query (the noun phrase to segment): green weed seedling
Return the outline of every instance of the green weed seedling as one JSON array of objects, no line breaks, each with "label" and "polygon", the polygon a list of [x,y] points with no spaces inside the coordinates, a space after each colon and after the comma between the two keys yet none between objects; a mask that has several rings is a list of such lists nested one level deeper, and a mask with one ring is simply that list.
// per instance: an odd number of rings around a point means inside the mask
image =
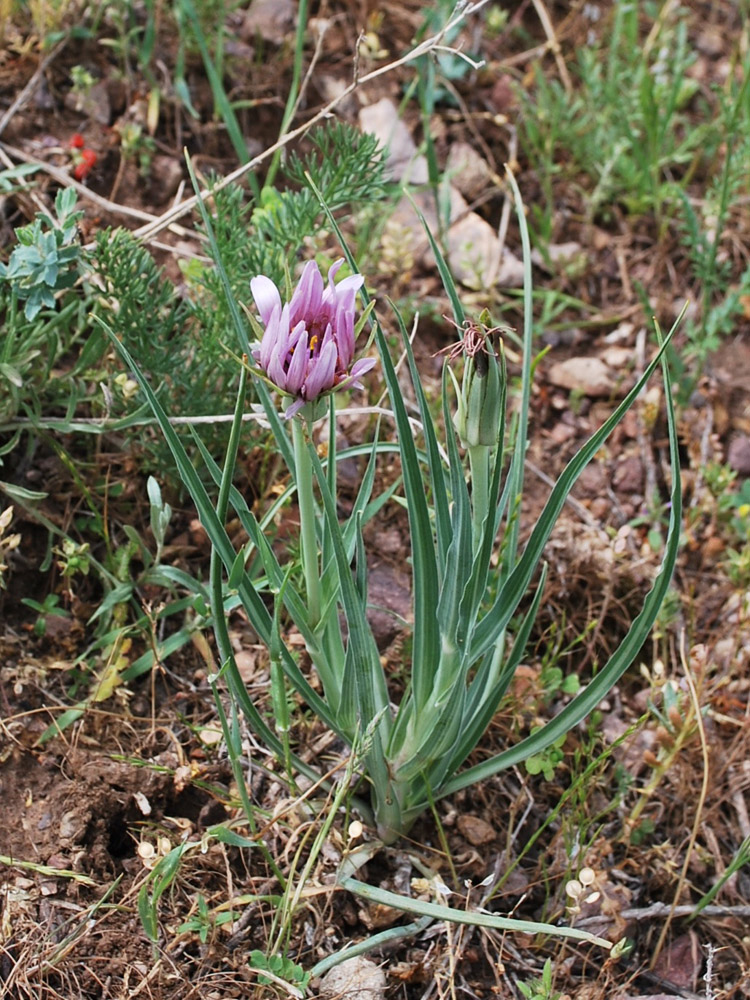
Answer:
[{"label": "green weed seedling", "polygon": [[150,175],[151,167],[156,145],[153,139],[138,122],[126,122],[119,126],[120,144],[121,154],[124,160],[130,160],[137,164],[141,176],[146,178]]},{"label": "green weed seedling", "polygon": [[33,610],[37,612],[38,616],[34,624],[33,630],[35,635],[40,637],[46,634],[48,617],[52,617],[71,618],[70,612],[60,606],[60,595],[53,593],[46,596],[42,602],[39,602],[30,598],[22,598],[21,603]]},{"label": "green weed seedling", "polygon": [[553,990],[552,983],[552,976],[553,972],[551,960],[548,958],[545,962],[542,972],[542,976],[528,984],[517,981],[516,984],[525,1000],[560,1000],[562,994]]},{"label": "green weed seedling", "polygon": [[744,480],[739,490],[724,495],[719,501],[719,511],[729,515],[728,527],[732,534],[734,544],[727,548],[725,564],[730,581],[738,588],[746,588],[750,583],[750,480]]},{"label": "green weed seedling", "polygon": [[92,89],[96,82],[96,78],[83,65],[74,65],[70,71],[70,76],[72,84],[71,89],[71,93],[76,97],[76,110],[80,112],[85,109],[89,101]]},{"label": "green weed seedling", "polygon": [[[641,672],[652,682],[653,695],[648,704],[656,736],[654,750],[644,755],[647,762],[652,769],[650,778],[639,790],[638,799],[626,818],[625,824],[631,843],[642,843],[655,829],[652,818],[644,813],[662,782],[682,752],[697,737],[700,723],[696,716],[696,705],[693,700],[674,680],[666,678],[662,662],[657,660],[650,672],[644,665]],[[701,715],[706,710],[700,709]]]},{"label": "green weed seedling", "polygon": [[712,887],[696,904],[694,912],[689,919],[693,919],[699,915],[701,911],[715,899],[721,889],[732,876],[742,868],[750,864],[750,837],[746,837],[740,844],[731,860]]},{"label": "green weed seedling", "polygon": [[[526,758],[524,765],[528,774],[533,775],[542,774],[546,781],[553,781],[555,769],[562,764],[565,755],[562,749],[566,739],[565,733],[553,743],[542,751]],[[531,735],[536,734],[541,726],[531,730]]]},{"label": "green weed seedling", "polygon": [[178,929],[178,933],[197,933],[202,944],[206,944],[210,935],[218,928],[237,919],[237,914],[230,911],[217,912],[210,910],[204,896],[200,894],[198,895],[196,913],[181,925]]},{"label": "green weed seedling", "polygon": [[563,658],[568,658],[577,647],[582,646],[597,626],[597,621],[588,622],[585,629],[566,642],[565,629],[565,617],[559,622],[553,621],[544,635],[539,680],[544,704],[548,705],[552,700],[560,695],[575,695],[581,687],[580,679],[576,673],[566,673],[559,664]]},{"label": "green weed seedling", "polygon": [[302,967],[286,956],[276,954],[268,956],[258,950],[253,950],[249,956],[250,969],[258,975],[258,981],[261,985],[268,986],[273,984],[281,986],[290,986],[296,989],[299,995],[303,995],[309,984],[311,976],[309,972],[305,972]]}]

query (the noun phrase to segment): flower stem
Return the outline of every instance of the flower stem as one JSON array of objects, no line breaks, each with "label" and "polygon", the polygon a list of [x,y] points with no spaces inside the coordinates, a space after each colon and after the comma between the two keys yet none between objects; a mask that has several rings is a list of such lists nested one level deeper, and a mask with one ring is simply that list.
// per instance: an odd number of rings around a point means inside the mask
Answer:
[{"label": "flower stem", "polygon": [[308,607],[309,625],[313,628],[318,625],[321,615],[320,577],[319,558],[316,530],[317,517],[313,493],[312,466],[308,452],[305,418],[297,417],[292,420],[292,432],[295,460],[297,494],[300,522],[302,568],[305,580]]},{"label": "flower stem", "polygon": [[468,448],[470,467],[472,507],[473,544],[476,552],[478,547],[481,543],[483,528],[489,510],[490,468],[490,448],[485,445],[478,445]]}]

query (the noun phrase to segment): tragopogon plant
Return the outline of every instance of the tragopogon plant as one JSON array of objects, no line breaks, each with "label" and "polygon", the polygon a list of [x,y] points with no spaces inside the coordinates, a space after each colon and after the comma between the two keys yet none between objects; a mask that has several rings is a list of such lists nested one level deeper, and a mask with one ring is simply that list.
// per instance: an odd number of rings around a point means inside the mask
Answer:
[{"label": "tragopogon plant", "polygon": [[[396,840],[433,801],[545,750],[584,718],[631,664],[647,637],[667,589],[677,554],[681,501],[675,428],[668,371],[664,373],[673,475],[669,531],[663,561],[642,609],[608,663],[552,720],[515,745],[473,767],[465,767],[521,662],[545,585],[542,551],[574,482],[636,398],[663,358],[664,344],[639,381],[563,471],[521,552],[518,528],[524,489],[524,469],[532,364],[532,305],[528,239],[519,194],[511,177],[519,211],[525,262],[525,328],[520,413],[510,434],[505,421],[506,382],[501,346],[483,323],[467,321],[450,274],[433,240],[433,247],[462,339],[454,353],[466,355],[461,386],[443,373],[443,416],[448,438],[441,444],[402,321],[396,312],[421,418],[423,440],[418,448],[385,337],[375,321],[375,337],[397,435],[402,477],[382,494],[374,494],[378,453],[397,447],[390,441],[374,440],[351,515],[343,524],[337,516],[336,390],[353,384],[372,367],[370,358],[354,362],[355,336],[372,309],[354,326],[355,294],[366,295],[359,275],[334,282],[339,264],[332,265],[327,289],[315,263],[308,263],[285,305],[275,284],[260,275],[251,287],[260,318],[250,320],[259,342],[251,345],[239,308],[232,309],[242,350],[257,363],[243,373],[232,434],[223,470],[201,449],[219,490],[217,503],[211,501],[146,379],[140,379],[211,539],[214,624],[225,683],[257,733],[293,771],[311,772],[290,747],[285,685],[291,685],[329,728],[357,751],[370,786],[371,819],[384,842]],[[362,527],[398,489],[408,511],[412,545],[413,629],[408,684],[397,705],[367,618],[368,573]],[[255,379],[257,392],[298,494],[303,582],[296,585],[291,566],[279,558],[232,481],[249,376]],[[270,652],[276,719],[272,728],[248,695],[234,661],[222,604],[226,582],[236,593],[253,627]],[[299,631],[323,687],[313,687],[285,641],[282,620]],[[251,539],[239,554],[231,545],[225,526],[231,504]],[[314,420],[328,412],[327,463],[321,462],[312,440]],[[270,607],[246,569],[252,553],[273,598]],[[287,397],[285,421],[275,407],[268,383]],[[533,596],[523,616],[518,609],[531,587]]]}]

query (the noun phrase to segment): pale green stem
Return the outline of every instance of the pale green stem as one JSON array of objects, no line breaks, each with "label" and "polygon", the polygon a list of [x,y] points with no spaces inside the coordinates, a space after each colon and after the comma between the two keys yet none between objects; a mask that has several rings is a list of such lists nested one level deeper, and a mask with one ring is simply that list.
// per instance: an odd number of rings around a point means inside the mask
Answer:
[{"label": "pale green stem", "polygon": [[[297,791],[294,773],[289,735],[290,731],[290,717],[285,675],[283,669],[281,657],[278,608],[274,618],[274,635],[271,648],[271,689],[273,712],[275,728],[283,749],[283,762],[290,788]],[[274,648],[278,639],[278,648]],[[279,596],[278,602],[282,601]]]},{"label": "pale green stem", "polygon": [[490,470],[490,447],[483,445],[478,445],[468,448],[470,466],[472,509],[472,540],[475,552],[481,543],[483,529],[489,510]]},{"label": "pale green stem", "polygon": [[313,493],[312,466],[307,448],[306,423],[303,418],[295,417],[292,422],[292,432],[295,461],[295,473],[300,521],[301,552],[302,566],[306,588],[309,624],[313,629],[319,624],[321,615],[320,572],[318,547],[316,530],[317,516]]}]

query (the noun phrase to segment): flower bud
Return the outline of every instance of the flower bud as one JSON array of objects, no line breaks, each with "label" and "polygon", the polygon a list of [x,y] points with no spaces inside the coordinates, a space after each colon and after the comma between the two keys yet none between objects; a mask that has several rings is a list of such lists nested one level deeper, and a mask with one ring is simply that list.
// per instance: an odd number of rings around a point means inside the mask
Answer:
[{"label": "flower bud", "polygon": [[454,416],[454,425],[464,447],[469,448],[480,446],[494,447],[497,443],[501,423],[505,374],[502,353],[496,351],[492,336],[493,331],[487,330],[486,325],[470,323],[465,330],[463,344],[466,357],[463,379],[456,412]]}]

